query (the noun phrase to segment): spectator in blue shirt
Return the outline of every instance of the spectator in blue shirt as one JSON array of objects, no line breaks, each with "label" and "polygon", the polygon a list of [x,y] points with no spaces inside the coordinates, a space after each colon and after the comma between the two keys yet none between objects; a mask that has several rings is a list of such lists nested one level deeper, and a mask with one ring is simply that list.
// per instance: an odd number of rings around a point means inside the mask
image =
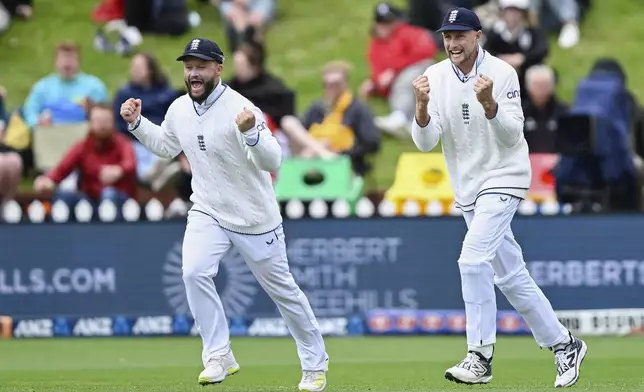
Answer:
[{"label": "spectator in blue shirt", "polygon": [[32,128],[37,125],[46,125],[85,122],[87,118],[86,108],[89,102],[104,103],[108,102],[108,91],[103,82],[95,76],[80,72],[80,49],[75,43],[65,42],[58,45],[55,54],[55,62],[56,72],[38,81],[33,87],[25,103],[23,110],[26,123]]},{"label": "spectator in blue shirt", "polygon": [[155,57],[149,54],[139,53],[132,57],[130,69],[130,80],[119,89],[113,102],[113,111],[118,130],[132,138],[134,145],[137,163],[137,177],[143,183],[150,186],[153,191],[160,191],[175,180],[180,173],[181,168],[179,163],[162,159],[153,154],[128,132],[126,123],[120,115],[120,105],[130,98],[140,99],[144,102],[142,115],[157,125],[161,125],[165,115],[173,101],[180,96],[180,92],[171,86],[159,63]]}]

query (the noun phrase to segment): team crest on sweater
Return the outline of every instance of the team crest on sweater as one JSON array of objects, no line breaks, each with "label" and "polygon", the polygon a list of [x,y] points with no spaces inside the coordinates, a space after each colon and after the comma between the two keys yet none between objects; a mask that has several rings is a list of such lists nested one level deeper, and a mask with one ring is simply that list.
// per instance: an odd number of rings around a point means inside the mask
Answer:
[{"label": "team crest on sweater", "polygon": [[206,151],[206,145],[205,140],[203,135],[199,134],[198,136],[197,134],[197,138],[199,149],[202,151]]},{"label": "team crest on sweater", "polygon": [[462,105],[462,114],[463,120],[465,125],[469,125],[470,116],[469,105],[470,104],[464,103]]}]

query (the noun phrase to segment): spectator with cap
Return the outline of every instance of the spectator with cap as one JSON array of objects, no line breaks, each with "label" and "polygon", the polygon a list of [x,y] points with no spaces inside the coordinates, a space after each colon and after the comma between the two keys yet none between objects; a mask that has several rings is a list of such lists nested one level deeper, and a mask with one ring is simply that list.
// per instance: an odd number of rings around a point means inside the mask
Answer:
[{"label": "spectator with cap", "polygon": [[86,109],[89,103],[103,103],[108,101],[108,92],[106,86],[98,77],[81,72],[80,67],[81,57],[79,45],[72,42],[62,42],[55,49],[55,62],[56,72],[38,81],[33,87],[25,102],[23,110],[26,123],[31,127],[38,125],[44,125],[85,122],[87,118],[87,113]]},{"label": "spectator with cap", "polygon": [[524,124],[524,135],[529,147],[530,153],[557,153],[555,145],[559,119],[568,112],[568,106],[558,98],[555,92],[556,80],[554,70],[546,65],[536,65],[526,70],[526,83],[527,97],[522,102],[525,119]]},{"label": "spectator with cap", "polygon": [[423,73],[426,68],[434,63],[434,58],[438,50],[437,45],[427,30],[408,24],[403,18],[402,11],[388,3],[382,2],[375,7],[375,21],[372,31],[372,37],[368,45],[368,59],[371,75],[370,79],[363,82],[360,88],[360,96],[365,97],[372,96],[386,98],[389,104],[390,114],[375,119],[376,125],[381,130],[397,136],[409,137],[409,133],[406,129],[413,116],[415,108],[415,102],[413,90],[409,87],[414,78]]},{"label": "spectator with cap", "polygon": [[522,89],[522,97],[525,97],[524,80],[526,70],[531,66],[542,63],[548,54],[548,40],[544,32],[538,26],[531,26],[529,19],[529,0],[500,0],[501,14],[501,19],[495,23],[490,31],[486,32],[486,41],[483,47],[492,54],[512,65],[517,71]]}]

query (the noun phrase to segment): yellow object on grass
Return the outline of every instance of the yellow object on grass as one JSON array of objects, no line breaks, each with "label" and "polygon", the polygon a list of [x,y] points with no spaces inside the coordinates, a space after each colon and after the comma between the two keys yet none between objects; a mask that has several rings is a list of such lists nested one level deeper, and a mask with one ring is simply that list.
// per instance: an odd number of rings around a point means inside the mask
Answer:
[{"label": "yellow object on grass", "polygon": [[409,200],[418,202],[424,215],[428,203],[439,200],[446,212],[454,199],[454,196],[447,169],[442,153],[403,153],[399,158],[394,183],[385,194],[385,198],[395,204],[397,213],[401,214],[404,203]]}]

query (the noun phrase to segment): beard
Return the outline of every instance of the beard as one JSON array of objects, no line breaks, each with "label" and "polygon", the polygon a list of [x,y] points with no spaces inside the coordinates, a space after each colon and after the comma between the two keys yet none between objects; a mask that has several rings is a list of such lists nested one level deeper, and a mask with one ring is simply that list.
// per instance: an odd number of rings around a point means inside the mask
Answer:
[{"label": "beard", "polygon": [[[204,102],[214,89],[218,81],[217,78],[206,79],[198,78],[193,78],[192,80],[189,79],[185,79],[185,83],[188,93],[192,100],[200,104]],[[200,81],[201,85],[198,85]]]}]

